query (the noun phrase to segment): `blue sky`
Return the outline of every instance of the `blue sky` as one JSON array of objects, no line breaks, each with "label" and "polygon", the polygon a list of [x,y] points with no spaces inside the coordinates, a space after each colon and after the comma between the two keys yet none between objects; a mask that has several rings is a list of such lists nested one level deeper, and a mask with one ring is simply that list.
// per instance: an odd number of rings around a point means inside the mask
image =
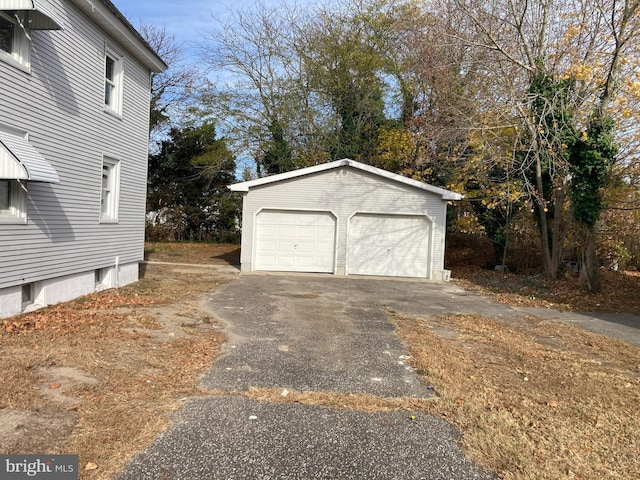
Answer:
[{"label": "blue sky", "polygon": [[256,2],[252,0],[115,0],[111,0],[116,6],[129,20],[136,28],[141,23],[165,26],[168,32],[176,37],[179,42],[184,42],[188,48],[200,40],[216,27],[216,18],[223,20],[231,10],[250,6]]},{"label": "blue sky", "polygon": [[204,33],[212,29],[215,17],[223,17],[229,10],[228,4],[233,6],[234,2],[227,0],[222,1],[210,0],[111,0],[116,6],[131,22],[134,26],[138,27],[140,23],[153,24],[166,27],[168,32],[175,36],[180,42],[195,42],[201,39]]}]

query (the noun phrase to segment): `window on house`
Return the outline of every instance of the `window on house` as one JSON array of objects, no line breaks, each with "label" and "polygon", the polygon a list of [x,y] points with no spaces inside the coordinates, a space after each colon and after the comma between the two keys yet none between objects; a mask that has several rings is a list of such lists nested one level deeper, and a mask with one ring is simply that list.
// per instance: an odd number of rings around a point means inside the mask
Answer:
[{"label": "window on house", "polygon": [[121,115],[122,111],[122,68],[123,60],[110,51],[107,51],[105,58],[105,73],[104,98],[105,110],[109,111],[118,115]]},{"label": "window on house", "polygon": [[22,284],[22,307],[23,309],[33,304],[35,299],[34,296],[34,286],[32,283]]},{"label": "window on house", "polygon": [[118,217],[119,191],[119,161],[104,157],[102,167],[102,181],[101,204],[101,209],[100,220],[104,222],[116,222]]},{"label": "window on house", "polygon": [[23,69],[29,69],[29,62],[30,42],[28,33],[24,26],[25,22],[24,14],[22,12],[10,11],[0,11],[0,60],[13,64]]},{"label": "window on house", "polygon": [[95,269],[95,289],[99,291],[112,287],[112,275],[113,267],[105,267],[107,268]]},{"label": "window on house", "polygon": [[3,14],[0,18],[0,50],[9,53],[13,52],[14,38],[14,30],[15,24],[7,19]]},{"label": "window on house", "polygon": [[22,223],[26,221],[25,194],[23,187],[18,181],[10,180],[0,180],[0,223]]}]

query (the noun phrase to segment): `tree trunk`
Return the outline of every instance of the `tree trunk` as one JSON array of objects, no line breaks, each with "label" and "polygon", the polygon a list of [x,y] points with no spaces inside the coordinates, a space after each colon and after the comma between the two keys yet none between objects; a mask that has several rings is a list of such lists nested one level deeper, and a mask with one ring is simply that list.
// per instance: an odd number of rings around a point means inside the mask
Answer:
[{"label": "tree trunk", "polygon": [[579,282],[580,286],[585,289],[590,293],[596,293],[600,292],[602,287],[599,261],[597,256],[595,240],[595,228],[593,227],[587,229],[583,246],[582,247],[582,267],[580,271]]},{"label": "tree trunk", "polygon": [[538,199],[538,206],[540,225],[540,229],[544,269],[545,273],[545,277],[549,280],[555,280],[557,277],[557,264],[554,269],[553,263],[551,246],[549,240],[549,226],[547,221],[546,208],[546,202],[544,198],[544,194],[541,162],[539,156],[536,157],[536,186],[538,193],[538,195],[543,198]]}]

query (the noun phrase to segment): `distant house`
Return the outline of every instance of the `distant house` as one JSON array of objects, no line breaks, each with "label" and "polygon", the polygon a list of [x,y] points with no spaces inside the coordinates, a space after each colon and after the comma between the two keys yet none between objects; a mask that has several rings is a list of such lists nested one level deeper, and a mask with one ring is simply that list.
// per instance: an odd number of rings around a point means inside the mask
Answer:
[{"label": "distant house", "polygon": [[138,262],[143,259],[150,88],[150,72],[162,72],[167,67],[111,2],[106,0],[0,0],[0,318],[42,306],[68,300],[104,288],[121,286],[138,280]]},{"label": "distant house", "polygon": [[243,193],[243,210],[241,268],[243,272],[258,271],[314,272],[342,275],[374,275],[447,280],[449,272],[444,269],[444,258],[447,203],[462,198],[459,194],[351,160],[345,159],[232,185],[229,189]]}]

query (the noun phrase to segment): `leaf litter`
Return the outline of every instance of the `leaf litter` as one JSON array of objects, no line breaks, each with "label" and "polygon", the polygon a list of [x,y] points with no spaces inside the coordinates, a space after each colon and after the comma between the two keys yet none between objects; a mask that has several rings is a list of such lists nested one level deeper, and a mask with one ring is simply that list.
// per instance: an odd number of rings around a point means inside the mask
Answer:
[{"label": "leaf litter", "polygon": [[[640,350],[625,343],[581,330],[577,327],[544,321],[531,317],[507,323],[472,315],[456,315],[426,319],[394,314],[399,334],[408,345],[411,355],[409,362],[438,393],[441,400],[430,405],[429,413],[445,418],[463,431],[462,446],[470,457],[503,479],[617,479],[640,478],[640,419],[634,412],[640,402]],[[444,338],[437,334],[439,324],[455,329],[459,336]]]},{"label": "leaf litter", "polygon": [[[227,277],[210,270],[182,273],[172,266],[146,264],[140,282],[115,290],[106,290],[71,301],[0,321],[0,413],[0,453],[78,453],[81,467],[79,474],[80,479],[109,479],[136,453],[145,448],[167,425],[170,413],[181,404],[180,398],[200,394],[197,386],[199,375],[213,364],[224,338],[202,301],[203,294],[228,281]],[[201,263],[221,264],[216,255],[224,256],[238,250],[236,245],[216,245],[208,247]],[[53,372],[60,368],[79,371],[76,379],[56,377]],[[197,259],[199,248],[194,246],[188,249],[193,260]],[[83,376],[97,379],[95,383],[82,381]]]}]

